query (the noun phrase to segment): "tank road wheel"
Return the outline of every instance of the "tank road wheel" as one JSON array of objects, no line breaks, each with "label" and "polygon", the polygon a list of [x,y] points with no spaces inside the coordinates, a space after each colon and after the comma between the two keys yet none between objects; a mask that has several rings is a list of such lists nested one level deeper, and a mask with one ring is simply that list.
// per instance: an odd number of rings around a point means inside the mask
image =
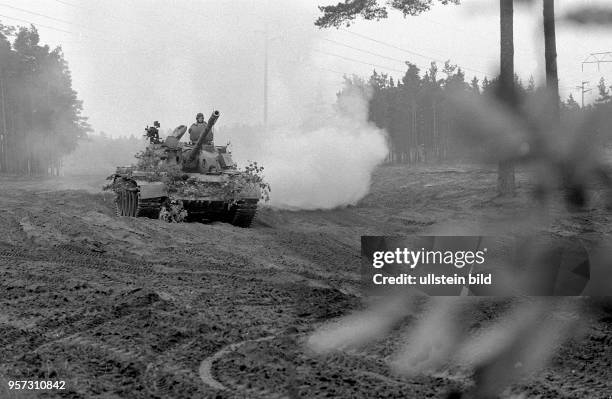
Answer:
[{"label": "tank road wheel", "polygon": [[233,206],[230,213],[229,218],[229,222],[233,225],[239,227],[246,228],[250,227],[256,215],[257,207],[257,202],[240,202]]},{"label": "tank road wheel", "polygon": [[138,193],[135,191],[127,189],[124,189],[118,192],[116,200],[116,211],[118,216],[136,217],[138,212]]}]

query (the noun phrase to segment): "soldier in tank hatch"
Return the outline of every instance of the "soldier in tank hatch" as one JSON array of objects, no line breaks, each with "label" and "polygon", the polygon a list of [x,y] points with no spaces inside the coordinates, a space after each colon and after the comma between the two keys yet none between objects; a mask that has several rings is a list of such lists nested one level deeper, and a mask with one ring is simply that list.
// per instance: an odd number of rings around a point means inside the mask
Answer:
[{"label": "soldier in tank hatch", "polygon": [[[204,120],[204,116],[203,113],[198,113],[196,116],[196,122],[192,124],[188,131],[189,132],[190,140],[193,144],[196,142],[201,134],[206,130],[207,124]],[[206,145],[213,145],[213,134],[212,129],[204,143]]]}]

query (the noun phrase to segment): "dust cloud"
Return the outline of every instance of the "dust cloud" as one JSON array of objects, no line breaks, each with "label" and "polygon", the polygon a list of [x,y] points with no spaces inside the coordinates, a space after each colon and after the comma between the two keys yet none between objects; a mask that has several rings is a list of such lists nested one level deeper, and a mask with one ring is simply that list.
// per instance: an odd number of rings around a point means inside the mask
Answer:
[{"label": "dust cloud", "polygon": [[115,172],[117,166],[128,166],[136,163],[135,155],[139,152],[145,149],[146,143],[143,138],[134,136],[113,138],[103,134],[91,134],[78,141],[77,149],[63,159],[62,166],[62,176],[68,176],[91,175],[103,175],[107,176]]},{"label": "dust cloud", "polygon": [[343,94],[339,100],[341,107],[335,107],[325,115],[303,116],[301,124],[280,126],[269,129],[254,129],[245,134],[238,134],[231,138],[234,158],[241,166],[253,161],[264,166],[264,177],[271,186],[270,205],[276,208],[296,210],[332,209],[336,207],[354,204],[368,193],[370,187],[371,175],[375,167],[383,161],[388,152],[385,132],[367,122],[368,108],[368,95],[354,91]]}]

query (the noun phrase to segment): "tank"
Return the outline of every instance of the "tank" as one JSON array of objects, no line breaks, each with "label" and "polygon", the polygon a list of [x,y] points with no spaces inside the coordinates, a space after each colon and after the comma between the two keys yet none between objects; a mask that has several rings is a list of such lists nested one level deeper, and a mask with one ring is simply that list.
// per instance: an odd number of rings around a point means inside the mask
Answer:
[{"label": "tank", "polygon": [[158,218],[162,214],[179,209],[186,211],[185,221],[222,221],[241,227],[249,227],[256,216],[257,207],[262,195],[263,181],[248,168],[244,171],[240,171],[232,159],[228,146],[217,146],[206,143],[213,127],[220,115],[219,111],[214,111],[210,117],[206,128],[195,143],[179,142],[187,130],[185,125],[178,126],[162,143],[150,143],[140,155],[138,165],[119,167],[111,177],[113,190],[116,194],[116,211],[118,216]]}]

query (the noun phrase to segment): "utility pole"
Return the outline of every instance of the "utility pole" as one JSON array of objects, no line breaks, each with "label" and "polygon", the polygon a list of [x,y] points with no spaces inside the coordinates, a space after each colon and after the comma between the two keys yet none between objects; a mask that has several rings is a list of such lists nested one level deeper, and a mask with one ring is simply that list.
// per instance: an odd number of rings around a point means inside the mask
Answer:
[{"label": "utility pole", "polygon": [[269,86],[268,78],[269,72],[269,41],[271,40],[269,37],[268,23],[266,22],[264,30],[257,30],[254,32],[263,34],[264,42],[264,60],[263,83],[263,120],[264,128],[267,129],[268,123],[268,108],[269,98],[268,100]]},{"label": "utility pole", "polygon": [[280,36],[269,37],[268,23],[266,22],[264,30],[256,30],[255,32],[264,34],[264,65],[263,88],[263,118],[264,128],[267,129],[268,125],[269,94],[269,45],[270,41],[281,38]]},{"label": "utility pole", "polygon": [[6,116],[5,103],[4,82],[2,74],[0,74],[0,93],[2,109],[3,123],[3,130],[2,134],[6,136]]},{"label": "utility pole", "polygon": [[589,92],[593,90],[591,89],[585,89],[585,85],[589,84],[589,82],[587,81],[582,81],[581,84],[581,86],[576,86],[576,88],[581,90],[581,108],[584,108],[584,96],[586,92]]},{"label": "utility pole", "polygon": [[266,22],[266,25],[264,35],[264,42],[265,40],[264,49],[264,95],[263,114],[264,112],[263,118],[264,128],[267,132],[268,122],[268,63],[269,53],[268,49],[269,45],[268,30],[268,26]]}]

